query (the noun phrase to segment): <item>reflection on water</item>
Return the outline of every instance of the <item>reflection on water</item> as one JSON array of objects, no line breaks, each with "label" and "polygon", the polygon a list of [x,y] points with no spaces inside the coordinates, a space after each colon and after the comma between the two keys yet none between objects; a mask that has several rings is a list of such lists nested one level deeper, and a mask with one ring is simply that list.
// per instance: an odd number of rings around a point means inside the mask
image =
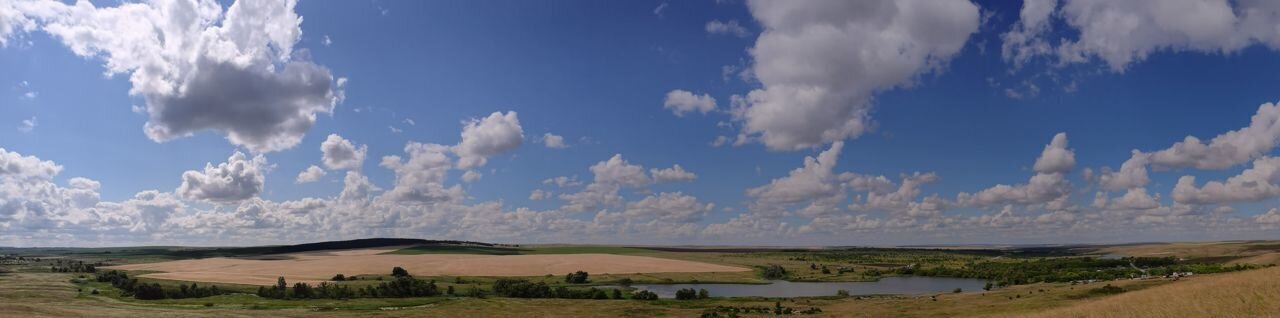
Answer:
[{"label": "reflection on water", "polygon": [[676,284],[654,285],[632,285],[638,289],[649,290],[664,298],[673,298],[676,291],[684,288],[707,289],[711,296],[718,297],[796,297],[835,296],[839,290],[846,290],[852,295],[903,294],[914,294],[950,292],[957,288],[967,291],[979,291],[985,286],[986,281],[977,279],[911,276],[904,277],[886,277],[874,282],[801,282],[773,281],[769,284],[754,285],[746,284]]}]

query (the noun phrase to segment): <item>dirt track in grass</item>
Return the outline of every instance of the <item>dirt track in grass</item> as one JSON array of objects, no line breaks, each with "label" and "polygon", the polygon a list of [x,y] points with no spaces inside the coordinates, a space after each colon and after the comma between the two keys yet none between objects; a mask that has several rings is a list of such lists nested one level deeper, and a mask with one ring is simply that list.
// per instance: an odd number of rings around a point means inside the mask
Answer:
[{"label": "dirt track in grass", "polygon": [[316,283],[327,280],[339,273],[349,275],[389,274],[392,267],[400,266],[417,276],[524,276],[561,275],[580,270],[595,274],[670,273],[738,272],[752,270],[747,268],[652,257],[603,254],[512,255],[425,254],[421,255],[383,255],[387,250],[354,250],[348,251],[288,254],[292,259],[278,260],[262,260],[227,258],[210,258],[115,266],[110,269],[154,271],[162,272],[142,275],[150,278],[192,281],[258,285],[273,285],[281,275],[291,282],[307,282]]}]

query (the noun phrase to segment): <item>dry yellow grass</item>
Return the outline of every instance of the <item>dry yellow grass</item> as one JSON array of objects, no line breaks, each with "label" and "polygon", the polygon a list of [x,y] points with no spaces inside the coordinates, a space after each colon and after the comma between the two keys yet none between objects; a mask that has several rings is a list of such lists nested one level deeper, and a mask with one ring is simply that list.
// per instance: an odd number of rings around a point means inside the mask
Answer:
[{"label": "dry yellow grass", "polygon": [[1228,264],[1242,264],[1259,265],[1276,264],[1280,264],[1280,253],[1274,252],[1244,258],[1233,261]]},{"label": "dry yellow grass", "polygon": [[[1236,257],[1243,258],[1271,253],[1280,252],[1280,241],[1229,241],[1227,242],[1194,242],[1160,243],[1129,245],[1121,245],[1102,248],[1098,252],[1102,254],[1112,254],[1142,257],[1167,257],[1190,258],[1225,257]],[[1250,262],[1256,264],[1263,264],[1255,262]]]},{"label": "dry yellow grass", "polygon": [[699,262],[651,257],[605,254],[519,255],[479,255],[457,254],[393,255],[378,254],[379,250],[291,254],[292,260],[263,260],[220,258],[197,259],[114,266],[109,269],[152,271],[163,272],[142,275],[141,277],[175,280],[260,285],[272,285],[281,275],[291,282],[305,282],[316,283],[326,280],[339,273],[347,275],[389,274],[392,267],[403,267],[413,275],[426,276],[525,276],[560,275],[580,270],[596,274],[745,272],[752,269]]},{"label": "dry yellow grass", "polygon": [[1056,317],[1090,318],[1095,317],[1280,317],[1280,266],[1265,269],[1234,273],[1197,277],[1184,281],[1099,299],[1084,301],[1067,306],[1033,314],[1019,315],[1019,317],[1051,318]]}]

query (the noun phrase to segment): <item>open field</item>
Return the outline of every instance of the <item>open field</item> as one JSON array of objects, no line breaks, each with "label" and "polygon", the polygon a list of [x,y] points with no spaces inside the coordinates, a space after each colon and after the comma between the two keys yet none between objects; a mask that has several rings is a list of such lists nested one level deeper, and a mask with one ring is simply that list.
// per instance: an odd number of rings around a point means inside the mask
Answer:
[{"label": "open field", "polygon": [[1280,243],[1273,241],[1228,241],[1226,242],[1194,242],[1154,243],[1110,246],[1099,248],[1096,253],[1140,257],[1175,257],[1183,259],[1208,259],[1249,261],[1253,260],[1264,261],[1252,263],[1261,264],[1266,263],[1265,260],[1274,259],[1280,254]]},{"label": "open field", "polygon": [[[507,246],[474,244],[380,245],[372,248],[320,249],[350,244],[328,242],[321,244],[271,247],[270,251],[290,251],[282,254],[262,253],[263,248],[167,248],[63,249],[14,250],[0,266],[0,317],[260,317],[403,317],[426,316],[473,317],[690,317],[737,312],[740,317],[772,317],[776,305],[793,311],[816,310],[802,317],[1248,317],[1280,315],[1280,269],[1234,264],[1275,264],[1277,242],[1235,242],[1142,244],[1115,246],[1020,249],[811,248],[807,249],[746,248],[664,248],[604,246]],[[979,278],[994,282],[1009,281],[1009,287],[925,294],[842,297],[837,295],[799,298],[720,297],[692,300],[517,298],[497,295],[493,273],[506,270],[524,280],[551,287],[581,290],[630,280],[637,284],[711,282],[762,283],[761,266],[779,265],[786,270],[786,281],[853,281],[905,275]],[[450,287],[460,292],[422,297],[387,298],[373,297],[286,299],[264,297],[255,293],[259,285],[270,284],[283,274],[291,283],[323,281],[338,273],[333,266],[341,267],[348,277],[362,274],[360,280],[336,283],[354,288],[368,288],[393,280],[388,274],[392,266],[404,266],[415,277],[433,281],[442,290]],[[214,281],[225,292],[215,296],[142,300],[107,282],[94,281],[94,274],[50,271],[74,260],[110,265],[97,270],[122,269],[145,284],[157,284],[172,293],[194,281]],[[626,266],[653,268],[675,265],[688,272],[625,273],[617,270]],[[563,274],[579,270],[591,272],[589,284],[569,284]],[[1120,254],[1146,258],[1101,260],[1081,255]],[[1196,271],[1196,276],[1174,278],[1157,273]],[[224,257],[182,258],[186,253]],[[698,268],[736,271],[694,272]],[[1106,279],[1075,282],[1100,276]],[[16,261],[15,254],[29,259]]]},{"label": "open field", "polygon": [[560,275],[577,271],[604,274],[748,272],[752,269],[698,262],[629,255],[595,254],[498,255],[452,254],[389,255],[390,250],[349,250],[338,252],[310,252],[284,255],[286,259],[270,260],[227,258],[211,258],[113,266],[108,269],[156,272],[139,276],[149,278],[188,281],[266,285],[272,285],[281,276],[292,282],[320,283],[340,273],[346,275],[368,275],[387,274],[392,267],[402,267],[415,275],[428,276],[527,276]]},{"label": "open field", "polygon": [[[0,276],[0,317],[275,317],[546,317],[694,317],[720,307],[773,307],[775,303],[792,308],[821,308],[824,312],[803,317],[978,317],[995,313],[1016,316],[1057,307],[1069,306],[1074,302],[1095,298],[1087,290],[1102,285],[1038,284],[1011,287],[988,292],[971,292],[951,294],[874,297],[827,297],[794,299],[716,298],[693,301],[662,300],[658,301],[488,298],[447,297],[329,300],[288,300],[266,299],[249,294],[235,294],[212,297],[147,301],[123,297],[108,289],[95,296],[89,292],[95,285],[79,285],[68,282],[78,274],[62,273],[21,273]],[[1147,288],[1182,283],[1169,280],[1115,282],[1136,294]],[[742,317],[772,317],[772,314],[750,314]],[[1212,280],[1213,275],[1197,279]]]}]

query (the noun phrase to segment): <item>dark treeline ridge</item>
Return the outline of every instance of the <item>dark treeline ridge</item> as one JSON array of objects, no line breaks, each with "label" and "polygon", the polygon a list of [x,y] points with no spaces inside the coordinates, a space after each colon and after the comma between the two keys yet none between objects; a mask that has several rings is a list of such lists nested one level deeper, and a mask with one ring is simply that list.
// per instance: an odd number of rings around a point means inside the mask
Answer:
[{"label": "dark treeline ridge", "polygon": [[305,251],[364,249],[372,247],[402,246],[411,245],[465,245],[494,247],[495,246],[510,246],[483,242],[447,240],[422,240],[422,238],[362,238],[358,240],[313,242],[309,244],[239,247],[215,247],[211,249],[154,250],[156,249],[141,250],[142,253],[168,255],[177,258],[218,258],[218,256],[249,256],[278,254],[301,253]]},{"label": "dark treeline ridge", "polygon": [[961,249],[945,248],[911,247],[856,247],[834,248],[813,248],[809,249],[797,248],[745,247],[738,248],[734,247],[720,248],[680,247],[636,247],[651,250],[669,252],[695,252],[718,253],[769,253],[773,252],[790,253],[800,253],[807,252],[816,253],[839,252],[872,253],[932,252],[980,256],[1012,256],[1035,257],[1060,256],[1075,256],[1079,255],[1078,247],[1052,246],[1045,247],[990,248],[992,249],[972,248]]},{"label": "dark treeline ridge", "polygon": [[131,278],[126,273],[113,270],[108,272],[99,273],[96,277],[96,281],[109,283],[122,292],[122,296],[131,296],[137,299],[148,300],[164,299],[199,298],[220,295],[228,293],[227,291],[219,288],[215,285],[200,286],[195,283],[188,285],[180,285],[175,289],[171,288],[167,289],[157,283],[141,283],[135,278]]},{"label": "dark treeline ridge", "polygon": [[1045,282],[1068,282],[1092,280],[1110,280],[1146,276],[1163,276],[1178,273],[1187,273],[1204,274],[1237,271],[1258,268],[1254,265],[1230,265],[1207,263],[1191,263],[1181,262],[1172,257],[1132,257],[1117,259],[1101,259],[1090,257],[1070,257],[1068,258],[1047,258],[1012,262],[1004,261],[989,261],[971,262],[962,267],[949,267],[945,266],[929,268],[902,267],[896,270],[897,274],[908,275],[975,278],[995,281],[998,286],[1003,286]]}]

